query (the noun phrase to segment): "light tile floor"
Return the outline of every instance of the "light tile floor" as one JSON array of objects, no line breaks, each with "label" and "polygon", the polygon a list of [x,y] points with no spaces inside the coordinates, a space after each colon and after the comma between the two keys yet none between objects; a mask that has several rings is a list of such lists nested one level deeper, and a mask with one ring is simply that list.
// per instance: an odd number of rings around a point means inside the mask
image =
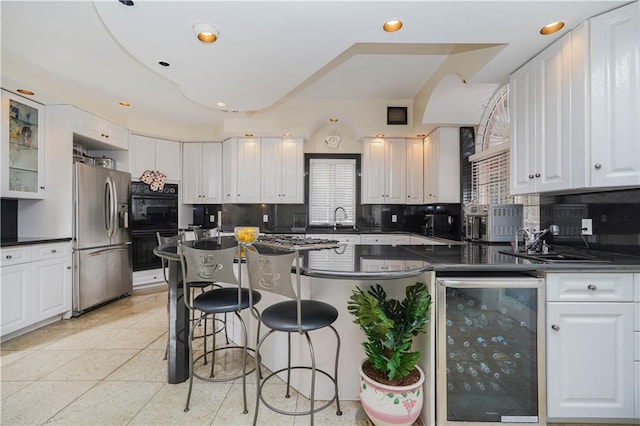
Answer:
[{"label": "light tile floor", "polygon": [[[132,295],[70,320],[62,320],[4,343],[0,346],[1,415],[0,425],[37,425],[41,424],[86,425],[94,424],[109,425],[248,425],[252,423],[255,404],[255,372],[248,376],[247,394],[249,414],[242,414],[242,388],[240,380],[224,383],[211,383],[195,379],[190,412],[183,412],[189,382],[168,385],[166,363],[163,359],[166,341],[167,318],[166,313],[167,294],[163,287],[145,291],[136,291]],[[342,401],[343,416],[335,416],[335,404],[316,414],[315,423],[321,425],[350,425],[367,424],[358,401]],[[261,405],[258,420],[259,425],[294,425],[309,424],[309,416],[292,417],[278,414]],[[286,401],[282,398],[284,383],[273,380],[265,393],[270,398],[280,398],[288,408],[301,407],[309,403],[307,399],[296,394]],[[238,358],[231,355],[225,362]]]}]

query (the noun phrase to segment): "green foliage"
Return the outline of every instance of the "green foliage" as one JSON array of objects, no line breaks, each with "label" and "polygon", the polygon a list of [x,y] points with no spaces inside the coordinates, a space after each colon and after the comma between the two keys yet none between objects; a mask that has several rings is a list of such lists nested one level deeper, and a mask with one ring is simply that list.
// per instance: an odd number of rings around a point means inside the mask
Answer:
[{"label": "green foliage", "polygon": [[429,320],[428,315],[431,303],[431,297],[424,283],[417,282],[405,289],[405,298],[402,302],[388,297],[380,284],[373,285],[366,293],[359,288],[354,289],[347,306],[349,313],[355,316],[354,323],[358,324],[365,334],[367,340],[362,345],[369,360],[374,368],[383,372],[389,380],[405,377],[413,370],[420,356],[419,352],[410,351],[413,339],[417,334],[425,331],[425,327]]}]

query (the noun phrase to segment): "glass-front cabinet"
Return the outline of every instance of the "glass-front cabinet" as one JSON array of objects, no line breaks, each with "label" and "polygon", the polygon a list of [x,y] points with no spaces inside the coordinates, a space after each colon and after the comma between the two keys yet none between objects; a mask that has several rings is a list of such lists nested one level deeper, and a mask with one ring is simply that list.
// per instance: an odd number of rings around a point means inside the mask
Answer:
[{"label": "glass-front cabinet", "polygon": [[19,96],[2,90],[2,124],[1,128],[2,148],[2,198],[23,198],[40,199],[44,198],[44,174],[43,170],[44,160],[44,106]]}]

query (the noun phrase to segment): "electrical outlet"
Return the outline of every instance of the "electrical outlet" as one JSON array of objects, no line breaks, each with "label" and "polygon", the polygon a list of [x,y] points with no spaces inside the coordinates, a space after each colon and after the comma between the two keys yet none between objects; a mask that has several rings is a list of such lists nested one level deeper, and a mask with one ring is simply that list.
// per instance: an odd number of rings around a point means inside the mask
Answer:
[{"label": "electrical outlet", "polygon": [[215,215],[213,214],[212,213],[209,217],[209,221],[212,223],[215,223]]},{"label": "electrical outlet", "polygon": [[265,214],[263,216],[263,221],[264,223],[268,223],[268,216],[269,215]]},{"label": "electrical outlet", "polygon": [[397,215],[393,214],[392,217],[392,223],[397,223]]},{"label": "electrical outlet", "polygon": [[593,219],[582,219],[582,225],[581,229],[582,235],[593,235],[592,220]]}]

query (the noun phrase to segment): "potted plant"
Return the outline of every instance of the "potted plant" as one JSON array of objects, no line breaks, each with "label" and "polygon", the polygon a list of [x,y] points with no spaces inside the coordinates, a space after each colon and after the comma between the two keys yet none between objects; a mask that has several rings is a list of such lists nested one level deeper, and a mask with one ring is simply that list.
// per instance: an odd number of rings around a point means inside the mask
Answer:
[{"label": "potted plant", "polygon": [[417,364],[421,352],[411,350],[413,338],[420,333],[425,331],[431,304],[431,297],[424,283],[418,282],[405,288],[405,298],[401,301],[389,297],[379,283],[365,292],[356,286],[348,303],[348,312],[355,316],[354,323],[358,324],[367,338],[362,344],[367,357],[360,365],[360,400],[365,411],[375,425],[410,425],[415,422],[421,411],[423,400],[422,385],[424,381],[424,373]]}]

